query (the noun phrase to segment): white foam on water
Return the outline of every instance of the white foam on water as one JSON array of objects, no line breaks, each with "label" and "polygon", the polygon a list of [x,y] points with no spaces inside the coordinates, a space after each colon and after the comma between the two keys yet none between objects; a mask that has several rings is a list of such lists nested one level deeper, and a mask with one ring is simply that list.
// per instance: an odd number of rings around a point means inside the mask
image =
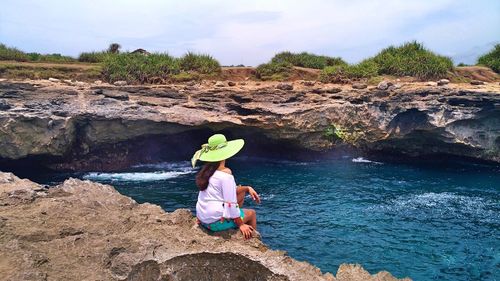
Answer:
[{"label": "white foam on water", "polygon": [[401,206],[413,208],[422,208],[420,207],[429,208],[447,206],[461,206],[459,205],[467,206],[473,204],[479,207],[484,204],[482,198],[477,197],[473,197],[458,195],[454,193],[447,192],[439,193],[430,192],[426,193],[413,195],[409,198],[402,198],[396,199],[393,203],[398,206]]},{"label": "white foam on water", "polygon": [[383,164],[380,162],[372,161],[364,158],[362,157],[356,157],[358,158],[354,158],[353,157],[352,162],[357,163],[368,163],[379,164]]},{"label": "white foam on water", "polygon": [[193,171],[186,171],[181,171],[149,172],[137,172],[115,173],[99,173],[95,172],[89,173],[83,176],[84,179],[102,181],[131,181],[144,182],[165,180],[179,177],[179,176],[192,173]]},{"label": "white foam on water", "polygon": [[480,197],[460,195],[455,193],[447,192],[438,193],[430,192],[420,194],[416,194],[401,196],[391,201],[387,205],[378,206],[386,211],[399,213],[414,212],[422,212],[439,214],[439,216],[459,218],[468,219],[478,219],[482,221],[493,222],[499,222],[500,216],[497,211],[499,206],[498,201]]}]

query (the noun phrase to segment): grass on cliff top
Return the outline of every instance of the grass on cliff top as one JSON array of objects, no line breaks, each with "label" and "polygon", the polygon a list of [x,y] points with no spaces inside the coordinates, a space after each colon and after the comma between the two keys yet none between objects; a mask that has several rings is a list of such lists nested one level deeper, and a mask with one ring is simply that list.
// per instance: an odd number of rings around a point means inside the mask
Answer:
[{"label": "grass on cliff top", "polygon": [[76,61],[75,59],[69,56],[64,56],[60,54],[50,54],[30,53],[26,53],[18,49],[13,47],[9,47],[5,45],[0,43],[0,60],[9,60],[23,62],[41,62],[64,63],[71,63]]},{"label": "grass on cliff top", "polygon": [[25,53],[22,51],[18,49],[13,47],[9,47],[5,45],[0,43],[0,60],[4,60],[23,61],[27,61],[29,60],[29,56]]},{"label": "grass on cliff top", "polygon": [[64,64],[56,65],[48,63],[34,63],[4,62],[0,62],[0,77],[11,79],[46,79],[50,78],[67,79],[82,81],[93,81],[101,79],[101,70],[99,66],[91,65],[86,65]]},{"label": "grass on cliff top", "polygon": [[348,64],[340,58],[316,55],[305,52],[301,53],[282,52],[275,55],[270,62],[258,66],[256,70],[257,78],[264,80],[284,80],[288,78],[293,70],[293,66],[321,69],[320,79],[325,82],[337,82],[346,83],[352,80],[369,79],[373,77],[384,75],[399,76],[412,76],[422,80],[429,79],[434,79],[447,77],[449,71],[453,70],[453,63],[450,58],[436,54],[426,48],[420,43],[413,41],[397,46],[391,46],[382,50],[375,56],[364,60],[357,64]]},{"label": "grass on cliff top", "polygon": [[324,68],[321,73],[320,79],[325,82],[345,82],[351,80],[367,79],[382,75],[401,76],[411,76],[422,80],[429,79],[434,79],[447,77],[449,71],[453,70],[453,63],[450,58],[438,55],[428,50],[422,44],[415,42],[409,42],[397,47],[391,46],[384,49],[375,56],[364,60],[358,64],[350,65],[343,65]]},{"label": "grass on cliff top", "polygon": [[322,71],[320,75],[320,80],[324,82],[339,83],[347,83],[352,80],[367,79],[377,76],[379,72],[379,66],[372,60],[368,59],[361,62],[357,64],[351,65],[343,65],[331,66],[325,67]]},{"label": "grass on cliff top", "polygon": [[384,49],[374,57],[369,59],[374,61],[378,66],[378,73],[382,75],[407,76],[411,76],[422,79],[441,78],[446,77],[449,71],[453,70],[453,63],[451,59],[444,56],[438,55],[427,49],[420,43],[413,41],[414,42],[409,42],[397,47],[391,46]]},{"label": "grass on cliff top", "polygon": [[203,54],[188,53],[180,58],[176,58],[165,53],[155,53],[147,55],[127,53],[121,53],[119,54],[109,54],[103,61],[102,72],[104,80],[111,82],[122,80],[132,83],[161,83],[172,80],[179,81],[184,81],[190,79],[197,79],[200,75],[217,75],[222,71],[219,62],[209,55]]},{"label": "grass on cliff top", "polygon": [[320,55],[317,55],[305,52],[299,53],[294,53],[286,51],[277,54],[272,58],[270,63],[289,63],[295,66],[309,68],[318,69],[322,69],[328,66],[341,65],[348,64],[339,57],[332,57]]},{"label": "grass on cliff top", "polygon": [[348,64],[340,58],[317,55],[305,52],[299,53],[294,53],[286,51],[277,54],[272,58],[270,62],[259,65],[256,69],[256,77],[262,80],[282,81],[287,79],[291,76],[294,66],[317,69],[322,69],[329,66],[346,65]]},{"label": "grass on cliff top", "polygon": [[83,52],[79,54],[78,60],[79,62],[94,63],[101,63],[110,55],[108,52],[104,51],[95,51],[91,52]]},{"label": "grass on cliff top", "polygon": [[108,47],[108,49],[103,51],[81,52],[78,58],[78,61],[82,62],[91,63],[102,63],[109,56],[114,55],[120,53],[121,45],[117,43],[111,43]]},{"label": "grass on cliff top", "polygon": [[271,63],[260,64],[256,69],[256,74],[257,78],[265,81],[269,80],[274,81],[282,81],[288,79],[291,74],[293,70],[293,65],[288,62],[269,62]]},{"label": "grass on cliff top", "polygon": [[492,50],[486,54],[482,55],[478,60],[477,64],[480,65],[486,66],[490,68],[497,73],[500,73],[500,44],[496,44]]}]

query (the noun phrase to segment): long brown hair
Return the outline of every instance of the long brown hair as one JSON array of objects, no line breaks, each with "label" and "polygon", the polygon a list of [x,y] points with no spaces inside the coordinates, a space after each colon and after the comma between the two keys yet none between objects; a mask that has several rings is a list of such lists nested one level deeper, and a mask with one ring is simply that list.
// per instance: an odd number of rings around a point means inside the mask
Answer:
[{"label": "long brown hair", "polygon": [[201,192],[206,189],[207,189],[210,177],[213,175],[218,168],[220,164],[220,162],[209,162],[205,164],[197,174],[196,177],[196,184]]}]

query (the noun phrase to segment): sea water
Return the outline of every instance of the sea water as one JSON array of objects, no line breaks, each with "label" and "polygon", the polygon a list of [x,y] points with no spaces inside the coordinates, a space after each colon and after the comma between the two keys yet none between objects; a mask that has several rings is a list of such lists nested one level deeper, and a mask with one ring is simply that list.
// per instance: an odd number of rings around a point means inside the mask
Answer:
[{"label": "sea water", "polygon": [[[340,263],[358,263],[372,273],[387,270],[399,278],[407,276],[417,280],[500,280],[500,168],[496,166],[462,164],[427,166],[393,164],[374,162],[361,158],[314,162],[289,162],[258,159],[239,158],[228,162],[238,183],[252,186],[261,194],[262,204],[256,205],[248,197],[244,207],[257,209],[258,227],[265,243],[274,249],[286,250],[295,259],[307,261],[319,267],[322,271],[335,273]],[[195,172],[188,161],[137,166],[122,172],[113,173],[57,174],[32,175],[34,180],[44,183],[56,183],[70,176],[111,184],[120,192],[138,201],[158,204],[169,212],[179,208],[189,208],[194,211],[197,195],[197,189],[194,183]]]}]

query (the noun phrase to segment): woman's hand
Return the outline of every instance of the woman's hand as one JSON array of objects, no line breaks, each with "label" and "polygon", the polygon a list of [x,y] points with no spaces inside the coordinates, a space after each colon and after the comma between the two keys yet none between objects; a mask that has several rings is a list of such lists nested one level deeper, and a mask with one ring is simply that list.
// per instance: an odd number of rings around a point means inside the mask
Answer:
[{"label": "woman's hand", "polygon": [[259,195],[258,194],[252,187],[248,186],[248,192],[249,194],[256,203],[260,204],[261,200]]},{"label": "woman's hand", "polygon": [[246,224],[243,224],[239,226],[239,228],[241,232],[244,236],[245,239],[250,239],[252,236],[253,228],[251,226]]}]

